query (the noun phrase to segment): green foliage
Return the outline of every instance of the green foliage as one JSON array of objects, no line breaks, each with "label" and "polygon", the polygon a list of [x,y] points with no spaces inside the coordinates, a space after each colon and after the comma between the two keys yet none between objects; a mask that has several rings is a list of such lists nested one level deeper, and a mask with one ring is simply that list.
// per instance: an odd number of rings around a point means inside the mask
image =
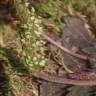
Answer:
[{"label": "green foliage", "polygon": [[32,5],[36,8],[36,12],[41,16],[43,17],[43,24],[49,28],[50,28],[55,31],[60,31],[60,28],[61,30],[64,26],[64,24],[61,19],[65,16],[69,15],[74,16],[81,18],[85,19],[84,18],[86,17],[88,21],[92,26],[93,27],[95,28],[96,22],[95,24],[96,10],[95,12],[96,6],[96,0],[45,0],[47,1],[43,0],[34,0],[36,1],[32,0],[35,2],[32,2]]},{"label": "green foliage", "polygon": [[11,5],[12,5],[16,12],[15,13],[18,19],[20,19],[22,23],[26,23],[28,21],[26,21],[28,18],[30,13],[27,7],[26,6],[26,2],[25,1],[27,0],[10,0]]},{"label": "green foliage", "polygon": [[19,32],[21,37],[20,40],[21,38],[22,50],[23,48],[24,62],[25,64],[32,72],[33,73],[39,70],[36,69],[40,69],[45,66],[46,66],[46,61],[44,52],[45,48],[44,50],[45,47],[44,46],[45,42],[41,39],[44,39],[42,38],[43,30],[41,24],[42,26],[40,19],[37,19],[35,16],[35,10],[33,9],[32,8],[31,13],[32,13],[30,17],[28,19],[27,23],[22,25],[21,28],[20,32]]},{"label": "green foliage", "polygon": [[44,46],[45,42],[43,40],[43,36],[42,38],[43,32],[42,23],[40,19],[42,18],[36,16],[35,10],[34,8],[30,8],[29,10],[29,2],[26,0],[21,1],[23,0],[11,0],[11,4],[12,4],[16,11],[16,15],[19,20],[20,20],[21,24],[20,30],[16,33],[18,33],[18,38],[20,41],[22,49],[23,62],[25,65],[29,70],[32,74],[33,74],[39,70],[46,66],[46,61],[44,52],[45,48],[44,50],[45,47]]},{"label": "green foliage", "polygon": [[49,28],[53,29],[55,31],[60,31],[60,28],[61,30],[64,26],[63,21],[62,23],[61,19],[64,14],[62,8],[62,2],[59,0],[54,0],[56,1],[50,0],[46,0],[48,1],[42,0],[36,0],[39,2],[35,2],[37,3],[32,6],[35,6],[36,10],[43,18],[42,20],[44,25],[48,27]]},{"label": "green foliage", "polygon": [[[29,10],[27,2],[21,2],[21,0],[11,0],[11,4],[13,4],[13,9],[14,7],[16,11],[16,15],[19,20],[20,20],[21,24],[19,31],[17,31],[13,30],[10,26],[2,23],[0,27],[1,32],[0,35],[1,39],[0,44],[0,57],[8,63],[8,67],[5,72],[8,77],[9,81],[9,88],[12,92],[9,94],[13,94],[12,96],[24,96],[25,92],[28,88],[27,84],[23,83],[26,81],[22,81],[24,80],[30,75],[32,76],[38,72],[42,69],[46,67],[46,63],[45,52],[44,45],[45,47],[45,43],[43,40],[43,36],[42,38],[43,32],[42,23],[40,19],[42,18],[36,16],[34,8],[32,8]],[[22,80],[22,75],[24,75],[24,79]],[[33,91],[36,89],[32,90]],[[10,96],[12,95],[8,95]],[[21,82],[18,82],[19,81]]]}]

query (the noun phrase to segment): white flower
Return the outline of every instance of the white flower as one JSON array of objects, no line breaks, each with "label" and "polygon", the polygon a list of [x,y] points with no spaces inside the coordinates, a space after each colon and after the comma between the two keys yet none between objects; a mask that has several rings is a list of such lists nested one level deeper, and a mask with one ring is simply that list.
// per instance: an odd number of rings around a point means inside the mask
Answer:
[{"label": "white flower", "polygon": [[36,46],[35,42],[34,44],[33,42],[32,47],[34,47],[35,49]]},{"label": "white flower", "polygon": [[31,57],[29,55],[27,56],[28,60],[31,60]]},{"label": "white flower", "polygon": [[34,16],[31,16],[30,19],[31,20],[33,21],[35,18]]},{"label": "white flower", "polygon": [[33,63],[36,65],[38,65],[40,63],[37,61]]},{"label": "white flower", "polygon": [[46,62],[47,61],[43,60],[39,63],[40,65],[41,66],[45,66]]},{"label": "white flower", "polygon": [[32,67],[33,67],[33,63],[30,63],[29,66]]},{"label": "white flower", "polygon": [[43,52],[44,52],[44,48],[42,47],[40,47],[40,51]]},{"label": "white flower", "polygon": [[46,57],[42,56],[41,55],[41,59],[44,59]]},{"label": "white flower", "polygon": [[29,31],[25,32],[25,35],[31,35],[31,33],[32,32]]},{"label": "white flower", "polygon": [[40,42],[38,41],[36,41],[36,45],[40,45]]},{"label": "white flower", "polygon": [[31,35],[29,34],[27,34],[26,37],[28,39],[30,39]]},{"label": "white flower", "polygon": [[28,25],[26,24],[23,25],[24,28],[28,28]]},{"label": "white flower", "polygon": [[40,40],[41,45],[42,44],[45,44],[46,42],[42,40]]},{"label": "white flower", "polygon": [[39,36],[43,33],[37,31],[36,29],[35,31],[34,31],[37,36]]},{"label": "white flower", "polygon": [[26,43],[25,39],[21,39],[21,42],[25,44]]},{"label": "white flower", "polygon": [[29,6],[29,2],[26,2],[25,5],[27,8]]},{"label": "white flower", "polygon": [[42,29],[42,27],[38,27],[38,30],[41,34],[43,32]]},{"label": "white flower", "polygon": [[37,57],[33,57],[33,61],[37,61]]},{"label": "white flower", "polygon": [[40,25],[38,23],[38,19],[35,19],[34,23]]},{"label": "white flower", "polygon": [[32,7],[31,9],[32,13],[35,13],[35,9]]}]

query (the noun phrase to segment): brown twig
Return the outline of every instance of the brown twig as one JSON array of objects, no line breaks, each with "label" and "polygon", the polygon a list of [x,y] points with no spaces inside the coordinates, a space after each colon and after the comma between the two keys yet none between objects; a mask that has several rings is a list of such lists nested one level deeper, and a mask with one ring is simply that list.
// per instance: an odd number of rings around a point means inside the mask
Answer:
[{"label": "brown twig", "polygon": [[[96,80],[91,80],[93,79],[87,80],[84,79],[84,78],[81,80],[76,79],[72,79],[64,77],[57,76],[49,75],[45,73],[40,72],[40,73],[36,75],[37,78],[51,82],[65,84],[78,85],[82,85],[80,86],[85,85],[89,85],[87,86],[91,85],[89,86],[96,85]],[[72,52],[68,49],[59,44],[53,40],[48,36],[45,34],[43,34],[43,36],[47,41],[56,46],[65,52],[80,59],[86,60],[89,58],[87,56],[78,54]]]},{"label": "brown twig", "polygon": [[64,77],[56,76],[52,76],[45,73],[40,73],[36,75],[37,78],[51,82],[63,84],[67,84],[76,85],[82,85],[80,86],[84,85],[93,86],[91,85],[96,85],[96,80],[79,80],[69,79]]},{"label": "brown twig", "polygon": [[53,40],[48,36],[45,34],[43,34],[43,37],[49,42],[56,46],[62,50],[67,53],[80,59],[87,60],[87,56],[86,55],[82,55],[74,53],[69,50],[58,43]]}]

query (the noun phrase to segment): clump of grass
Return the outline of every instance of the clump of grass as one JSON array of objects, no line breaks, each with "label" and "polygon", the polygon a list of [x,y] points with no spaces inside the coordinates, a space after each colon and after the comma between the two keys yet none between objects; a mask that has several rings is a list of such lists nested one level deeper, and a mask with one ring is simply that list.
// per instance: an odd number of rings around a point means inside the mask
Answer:
[{"label": "clump of grass", "polygon": [[[6,70],[6,75],[7,75],[9,80],[8,85],[9,83],[9,88],[11,92],[13,95],[12,96],[23,96],[25,95],[25,91],[30,89],[28,84],[28,87],[27,85],[28,83],[25,84],[26,81],[25,80],[27,76],[29,76],[29,72],[31,75],[31,76],[38,72],[42,69],[46,67],[46,63],[45,52],[44,53],[45,49],[44,50],[45,43],[42,36],[43,32],[42,23],[40,19],[40,17],[36,16],[34,8],[29,9],[28,4],[28,2],[21,2],[21,0],[11,0],[11,5],[13,2],[13,8],[15,9],[18,20],[20,20],[21,24],[19,31],[14,32],[14,31],[10,29],[12,28],[6,25],[6,24],[1,28],[3,33],[0,35],[2,38],[2,42],[0,42],[1,46],[0,47],[0,57],[6,61],[7,61],[8,65],[7,69]],[[36,96],[37,92],[35,88],[34,87],[32,91],[31,89],[31,93],[28,91],[31,95],[33,93],[34,95],[32,96]],[[23,72],[27,70],[28,73],[25,72]],[[24,75],[24,78],[21,76]],[[25,77],[25,73],[27,74]],[[8,38],[5,37],[8,36]],[[12,38],[9,37],[12,36]],[[32,85],[33,87],[35,86],[33,85]],[[8,32],[7,34],[5,33]],[[31,81],[30,84],[32,83]],[[3,34],[3,38],[2,36]],[[3,43],[3,47],[2,45]],[[26,9],[23,9],[24,8]]]},{"label": "clump of grass", "polygon": [[[41,25],[40,27],[41,21],[37,19],[35,18],[37,17],[33,16],[29,18],[27,23],[21,26],[23,27],[21,29],[23,30],[19,30],[22,32],[20,32],[21,40],[23,51],[24,58],[24,62],[28,68],[32,71],[32,73],[36,72],[36,69],[40,69],[42,67],[46,66],[46,61],[44,51],[45,50],[44,47],[45,42],[42,40],[42,33],[43,35],[42,30],[43,32],[42,27]],[[34,10],[35,9],[31,10],[34,11]]]},{"label": "clump of grass", "polygon": [[[24,2],[21,1],[21,2],[22,3],[18,2],[18,6],[17,7],[17,3],[15,5],[16,0],[12,0],[14,1],[14,6],[16,10],[16,13],[18,13],[17,18],[18,16],[18,18],[21,22],[21,26],[19,32],[18,31],[19,36],[18,34],[19,39],[21,42],[22,49],[23,59],[25,65],[29,70],[32,74],[33,74],[39,70],[45,67],[46,65],[46,60],[44,50],[45,50],[44,47],[45,49],[44,45],[45,43],[42,36],[43,32],[42,23],[40,19],[41,19],[40,17],[36,16],[35,10],[32,6],[32,8],[29,8],[28,4],[29,4],[27,0],[22,1]],[[22,16],[23,13],[23,18]],[[25,21],[27,22],[22,22]],[[21,7],[22,5],[22,9]],[[21,13],[22,11],[22,15]],[[26,9],[23,9],[24,8]],[[27,14],[29,15],[26,15]]]},{"label": "clump of grass", "polygon": [[38,0],[34,1],[35,3],[31,4],[36,8],[36,12],[42,17],[43,17],[42,22],[43,20],[43,25],[46,27],[51,29],[57,32],[58,31],[60,31],[64,26],[64,25],[61,19],[62,17],[63,15],[64,17],[64,14],[62,10],[62,1],[58,0],[53,1],[55,0],[46,0],[48,1],[42,0]]},{"label": "clump of grass", "polygon": [[[1,60],[5,61],[4,66],[5,79],[6,78],[7,78],[6,83],[5,81],[3,88],[5,86],[7,86],[7,89],[5,89],[6,93],[7,96],[24,96],[25,94],[27,95],[29,91],[29,94],[32,94],[34,96],[38,96],[36,95],[37,93],[37,92],[33,84],[32,83],[32,78],[29,78],[29,75],[28,71],[26,70],[28,70],[24,65],[21,59],[23,58],[19,57],[18,59],[18,52],[19,54],[18,48],[20,48],[13,45],[18,42],[12,42],[15,41],[11,38],[15,36],[11,34],[15,34],[11,32],[14,32],[11,30],[8,32],[9,27],[8,26],[4,24],[2,29],[2,27],[1,26],[2,32],[3,33],[5,33],[6,31],[4,30],[7,30],[8,33],[4,35],[4,34],[1,35],[3,36],[2,40],[4,44],[0,44],[0,60]],[[10,37],[10,39],[6,41],[5,38],[7,38],[7,34],[8,36],[10,35],[9,39]],[[29,85],[31,85],[30,88],[31,86],[32,90],[30,90]],[[30,80],[31,80],[30,82],[25,82],[27,81]],[[28,78],[30,79],[26,80],[26,78]],[[4,38],[4,42],[3,40]]]},{"label": "clump of grass", "polygon": [[28,22],[26,21],[28,18],[30,13],[27,7],[26,6],[27,2],[25,5],[25,1],[27,0],[10,0],[10,3],[15,11],[15,13],[18,19],[21,19],[19,20],[23,23],[24,23]]}]

